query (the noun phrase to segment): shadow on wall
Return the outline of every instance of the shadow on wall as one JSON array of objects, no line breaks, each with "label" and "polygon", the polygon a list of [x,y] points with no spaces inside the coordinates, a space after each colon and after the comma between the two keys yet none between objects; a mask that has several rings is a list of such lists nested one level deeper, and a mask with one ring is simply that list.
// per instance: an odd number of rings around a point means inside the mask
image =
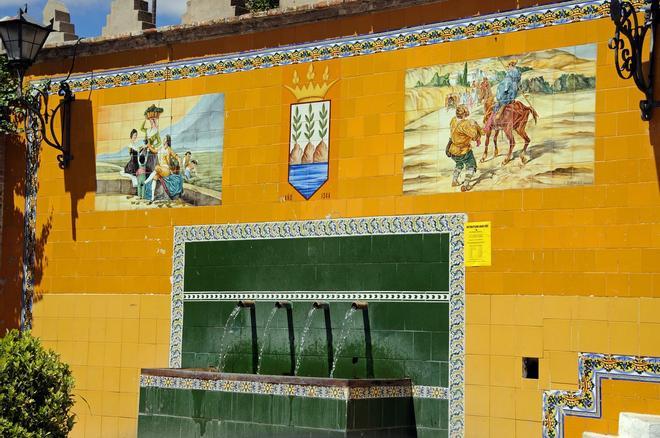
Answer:
[{"label": "shadow on wall", "polygon": [[[652,146],[654,155],[656,171],[656,180],[660,185],[660,107],[658,107],[653,110],[653,114],[650,122],[649,123],[649,130],[650,142]],[[656,101],[660,102],[660,75],[656,75],[654,81],[655,102]],[[655,71],[660,71],[660,53],[656,50],[655,59]],[[660,26],[659,26],[654,36],[654,40],[660,37]],[[645,63],[645,68],[649,69],[649,62]]]},{"label": "shadow on wall", "polygon": [[71,209],[71,237],[73,241],[77,240],[76,226],[78,215],[78,204],[88,192],[96,192],[96,176],[94,142],[94,128],[92,106],[91,100],[75,100],[72,105],[71,152],[74,158],[71,162],[68,169],[64,170],[65,192],[70,195]]},{"label": "shadow on wall", "polygon": [[[4,335],[7,329],[18,328],[20,320],[22,273],[23,228],[24,212],[25,170],[25,144],[16,137],[5,137],[5,181],[2,241],[2,279],[0,279],[0,299],[3,303],[0,307],[0,335]],[[42,296],[40,288],[44,269],[49,260],[45,256],[45,246],[52,228],[52,209],[48,214],[48,218],[37,231],[36,240],[34,279],[35,288],[34,303],[38,302]]]},{"label": "shadow on wall", "polygon": [[[5,137],[5,180],[2,243],[0,290],[0,337],[9,329],[18,327],[20,323],[22,268],[25,174],[25,144],[16,137]],[[72,240],[76,241],[76,221],[78,217],[78,204],[87,192],[95,192],[95,173],[92,110],[91,100],[78,100],[74,102],[72,117],[73,123],[71,135],[72,152],[74,159],[64,173],[65,191],[70,194],[71,206],[71,232]],[[54,212],[51,208],[45,221],[40,220],[41,225],[37,230],[36,239],[34,277],[35,292],[32,303],[40,302],[45,291],[42,284],[44,268],[48,265],[48,259],[45,254],[45,248],[51,232]],[[37,205],[38,214],[42,213],[49,206],[43,202]]]}]

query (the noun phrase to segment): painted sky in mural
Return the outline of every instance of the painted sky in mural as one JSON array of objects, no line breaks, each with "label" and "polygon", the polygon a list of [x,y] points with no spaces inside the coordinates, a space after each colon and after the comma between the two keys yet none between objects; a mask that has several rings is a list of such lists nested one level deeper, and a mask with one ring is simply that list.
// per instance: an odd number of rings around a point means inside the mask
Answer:
[{"label": "painted sky in mural", "polygon": [[148,101],[101,107],[98,112],[96,150],[96,210],[120,210],[152,208],[221,205],[223,136],[224,130],[224,94],[209,94],[179,98]]},{"label": "painted sky in mural", "polygon": [[552,187],[593,183],[595,111],[596,45],[591,44],[533,52],[519,55],[410,69],[405,74],[404,194],[418,194],[478,190],[491,190]]}]

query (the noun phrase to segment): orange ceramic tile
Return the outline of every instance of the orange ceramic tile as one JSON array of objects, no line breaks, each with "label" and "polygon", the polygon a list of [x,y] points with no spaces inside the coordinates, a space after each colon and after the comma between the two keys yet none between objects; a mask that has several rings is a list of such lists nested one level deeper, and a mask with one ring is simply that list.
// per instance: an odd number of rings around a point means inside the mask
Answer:
[{"label": "orange ceramic tile", "polygon": [[[512,388],[490,386],[490,415],[491,419],[515,419],[515,396],[516,390]],[[491,424],[491,430],[494,430],[504,432],[507,428],[493,428],[492,423]]]}]

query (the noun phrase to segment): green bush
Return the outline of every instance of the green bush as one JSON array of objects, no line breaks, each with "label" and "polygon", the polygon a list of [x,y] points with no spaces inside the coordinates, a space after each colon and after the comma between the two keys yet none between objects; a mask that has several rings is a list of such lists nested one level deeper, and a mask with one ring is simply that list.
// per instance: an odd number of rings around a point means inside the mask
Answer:
[{"label": "green bush", "polygon": [[251,12],[256,12],[263,11],[278,7],[280,1],[276,0],[246,0],[245,5],[247,9]]},{"label": "green bush", "polygon": [[17,97],[18,81],[9,72],[7,62],[7,57],[4,55],[0,55],[0,134],[11,134],[16,133],[16,127],[12,118],[12,116],[17,110],[15,103]]},{"label": "green bush", "polygon": [[0,342],[0,437],[9,437],[33,438],[42,437],[66,437],[74,426],[75,416],[69,412],[74,402],[72,393],[74,381],[68,366],[60,361],[57,354],[42,347],[38,339],[32,337],[30,333],[11,330]]}]

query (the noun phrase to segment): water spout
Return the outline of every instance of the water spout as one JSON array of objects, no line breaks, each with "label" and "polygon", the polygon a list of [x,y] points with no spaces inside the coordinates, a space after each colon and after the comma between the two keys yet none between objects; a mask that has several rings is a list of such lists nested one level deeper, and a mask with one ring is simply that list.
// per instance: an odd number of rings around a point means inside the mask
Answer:
[{"label": "water spout", "polygon": [[227,347],[225,344],[225,342],[229,327],[230,327],[237,317],[241,309],[241,305],[237,304],[232,311],[226,321],[224,328],[223,333],[220,344],[220,348],[218,370],[222,372],[224,368],[224,364],[227,352]]},{"label": "water spout", "polygon": [[298,372],[301,365],[305,344],[305,341],[310,328],[311,327],[312,317],[315,311],[318,307],[315,305],[318,303],[315,303],[309,311],[306,319],[301,337],[300,343],[297,356],[296,364],[294,370],[294,375],[298,375]]},{"label": "water spout", "polygon": [[285,301],[279,301],[275,302],[276,309],[277,308],[290,308],[292,307],[292,303],[289,301]]},{"label": "water spout", "polygon": [[329,303],[324,301],[317,301],[313,303],[313,308],[318,309],[328,309],[329,307]]},{"label": "water spout", "polygon": [[260,374],[263,361],[263,356],[267,342],[266,342],[268,338],[270,333],[268,329],[269,329],[271,323],[276,313],[281,307],[276,304],[271,311],[264,327],[263,338],[262,344],[258,355],[257,366],[257,374]]},{"label": "water spout", "polygon": [[257,303],[253,300],[240,300],[239,302],[238,300],[237,306],[241,308],[254,308],[256,304]]},{"label": "water spout", "polygon": [[356,310],[367,310],[368,308],[368,302],[364,301],[356,301],[351,304],[351,307]]},{"label": "water spout", "polygon": [[351,305],[345,314],[340,333],[339,341],[337,345],[337,348],[334,354],[334,358],[330,372],[329,377],[333,379],[339,357],[348,336],[349,328],[349,323],[352,319],[353,314],[355,313],[357,308]]}]

